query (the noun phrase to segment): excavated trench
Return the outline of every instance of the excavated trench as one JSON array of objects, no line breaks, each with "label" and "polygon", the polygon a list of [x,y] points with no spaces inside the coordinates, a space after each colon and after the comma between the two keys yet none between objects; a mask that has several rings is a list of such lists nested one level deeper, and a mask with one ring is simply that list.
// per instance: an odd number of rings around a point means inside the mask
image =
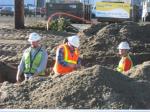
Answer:
[{"label": "excavated trench", "polygon": [[[49,57],[48,64],[48,68],[54,65],[52,50],[67,36],[72,34],[56,33],[29,29],[22,30],[6,29],[0,29],[0,41],[1,45],[0,56],[0,81],[1,85],[0,92],[0,108],[29,108],[33,109],[38,108],[43,109],[52,109],[61,108],[66,109],[70,108],[81,109],[144,109],[150,109],[150,96],[149,98],[150,90],[149,76],[150,70],[150,25],[140,25],[135,23],[129,22],[124,23],[120,23],[108,24],[102,23],[95,25],[88,29],[83,31],[83,35],[81,35],[81,44],[80,49],[83,68],[60,78],[55,78],[53,81],[49,76],[42,80],[39,78],[34,78],[28,81],[24,81],[18,84],[11,84],[8,82],[15,83],[16,81],[16,77],[17,67],[21,58],[24,49],[28,48],[26,40],[28,34],[34,31],[38,33],[44,37],[43,42],[48,52]],[[124,40],[128,41],[131,47],[130,54],[133,61],[134,65],[141,64],[141,65],[136,66],[124,75],[119,73],[114,70],[117,65],[120,58],[117,54],[117,47],[119,43]]]},{"label": "excavated trench", "polygon": [[16,74],[17,70],[16,67],[13,66],[9,64],[3,63],[5,62],[0,62],[0,83],[5,82],[3,81],[7,81],[11,83],[15,83],[16,81]]},{"label": "excavated trench", "polygon": [[[140,64],[146,61],[150,60],[150,29],[150,25],[141,25],[131,22],[126,22],[124,23],[116,23],[110,24],[102,23],[95,25],[93,25],[89,28],[83,31],[83,35],[81,35],[81,45],[80,49],[82,62],[83,69],[84,68],[93,66],[97,64],[105,66],[114,69],[117,65],[120,58],[117,54],[117,47],[120,42],[124,40],[128,41],[131,47],[130,54],[133,61],[134,65]],[[4,43],[0,45],[1,46],[0,55],[1,53],[0,59],[2,62],[0,64],[1,69],[0,82],[6,81],[15,83],[14,82],[16,81],[15,77],[17,70],[18,69],[16,69],[18,65],[22,55],[22,51],[28,46],[26,42],[23,40],[26,40],[27,36],[27,32],[32,32],[32,30],[30,29],[25,29],[24,31],[16,30],[12,29],[13,31],[5,29],[1,29],[0,31],[4,34],[6,33],[4,32],[11,32],[10,35],[6,35],[0,36],[0,39],[7,40],[8,42],[9,37],[10,37],[14,40],[9,42]],[[51,51],[55,47],[64,39],[64,36],[68,36],[66,34],[62,33],[63,37],[59,32],[59,35],[55,34],[51,34],[49,33],[44,31],[44,32],[37,30],[36,32],[40,33],[46,38],[42,40],[44,44],[45,45],[49,55],[48,66],[48,68],[53,66],[54,62],[53,57]],[[17,35],[21,36],[21,38],[18,37]],[[13,36],[15,34],[14,38],[12,38]],[[1,43],[5,41],[0,41]]]},{"label": "excavated trench", "polygon": [[85,65],[88,67],[98,64],[109,67],[114,68],[116,67],[120,58],[118,55],[117,47],[121,41],[128,41],[130,45],[131,49],[130,50],[130,54],[133,61],[134,65],[140,64],[146,61],[149,61],[150,59],[150,25],[144,25],[142,26],[136,23],[130,22],[124,22],[126,23],[121,23],[105,24],[104,23],[102,24],[94,25],[90,28],[84,31],[84,35],[81,40],[81,48],[80,48],[82,59],[83,65]]}]

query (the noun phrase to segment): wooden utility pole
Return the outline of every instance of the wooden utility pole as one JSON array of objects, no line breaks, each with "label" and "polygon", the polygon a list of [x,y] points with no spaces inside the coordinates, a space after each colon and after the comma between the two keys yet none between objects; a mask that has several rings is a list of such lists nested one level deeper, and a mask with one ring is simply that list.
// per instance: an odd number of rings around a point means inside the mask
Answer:
[{"label": "wooden utility pole", "polygon": [[14,0],[15,2],[15,28],[18,29],[23,29],[24,27],[24,0]]}]

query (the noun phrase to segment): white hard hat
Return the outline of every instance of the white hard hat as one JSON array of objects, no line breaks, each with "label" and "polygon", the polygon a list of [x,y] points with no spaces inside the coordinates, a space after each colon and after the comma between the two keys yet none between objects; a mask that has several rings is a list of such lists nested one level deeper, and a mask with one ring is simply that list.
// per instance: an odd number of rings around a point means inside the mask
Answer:
[{"label": "white hard hat", "polygon": [[68,42],[73,46],[78,48],[80,44],[79,37],[80,36],[75,35],[73,36],[68,37]]},{"label": "white hard hat", "polygon": [[38,34],[34,32],[30,34],[29,37],[28,41],[31,42],[33,42],[41,40],[41,36]]},{"label": "white hard hat", "polygon": [[130,49],[128,42],[124,41],[126,42],[121,42],[118,47],[118,49]]}]

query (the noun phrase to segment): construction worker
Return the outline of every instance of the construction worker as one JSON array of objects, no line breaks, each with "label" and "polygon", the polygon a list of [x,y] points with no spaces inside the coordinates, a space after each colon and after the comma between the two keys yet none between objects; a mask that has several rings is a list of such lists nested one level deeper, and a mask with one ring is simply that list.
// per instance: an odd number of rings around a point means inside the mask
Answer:
[{"label": "construction worker", "polygon": [[117,68],[117,71],[122,73],[129,70],[129,68],[130,70],[133,65],[132,61],[128,53],[128,52],[130,48],[128,42],[124,41],[125,42],[121,42],[118,47],[119,51],[119,55],[121,56],[121,59]]},{"label": "construction worker", "polygon": [[53,70],[54,70],[56,76],[61,76],[71,72],[75,70],[80,67],[80,65],[81,61],[80,61],[78,48],[79,46],[79,37],[76,35],[72,36],[71,36],[66,39],[69,41],[66,41],[61,45],[57,48],[56,53],[56,59]]},{"label": "construction worker", "polygon": [[35,76],[42,75],[44,75],[47,64],[48,56],[47,52],[40,44],[41,36],[39,34],[35,33],[31,33],[29,36],[28,42],[29,41],[31,45],[32,46],[28,48],[24,51],[20,64],[19,63],[16,79],[17,81],[21,81],[21,75],[24,74],[25,80],[26,80]]}]

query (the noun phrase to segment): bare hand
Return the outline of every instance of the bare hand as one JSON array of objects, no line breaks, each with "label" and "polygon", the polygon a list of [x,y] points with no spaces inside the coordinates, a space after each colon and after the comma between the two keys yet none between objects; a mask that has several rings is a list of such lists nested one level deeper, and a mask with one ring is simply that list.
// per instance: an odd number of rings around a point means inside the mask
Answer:
[{"label": "bare hand", "polygon": [[21,74],[20,70],[18,70],[16,76],[16,80],[17,82],[21,82],[21,76],[22,72]]}]

